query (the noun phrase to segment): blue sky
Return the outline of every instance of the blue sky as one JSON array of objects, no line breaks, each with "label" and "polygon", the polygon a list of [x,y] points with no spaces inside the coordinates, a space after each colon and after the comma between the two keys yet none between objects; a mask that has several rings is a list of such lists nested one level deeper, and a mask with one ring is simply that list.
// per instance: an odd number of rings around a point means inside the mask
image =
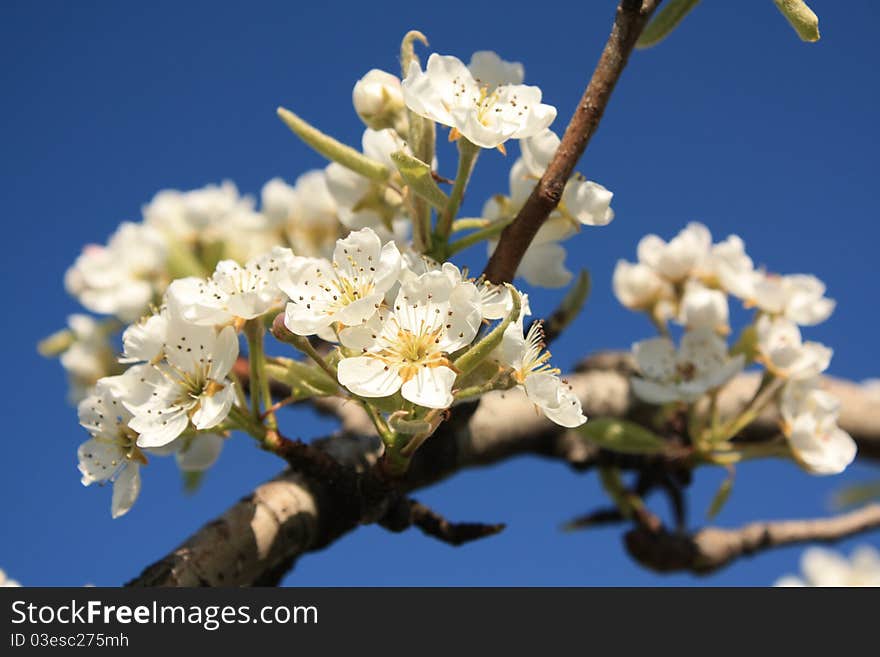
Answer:
[{"label": "blue sky", "polygon": [[[560,112],[555,128],[563,130],[610,30],[614,1],[572,3],[547,0],[539,4],[458,2],[376,3],[206,2],[4,2],[0,8],[0,74],[4,101],[0,106],[0,183],[6,251],[1,263],[7,312],[4,346],[5,443],[0,566],[27,585],[114,585],[128,579],[281,466],[242,438],[233,440],[196,495],[185,496],[171,460],[156,459],[144,473],[144,492],[130,515],[113,522],[109,515],[109,490],[80,486],[74,449],[85,437],[65,399],[66,384],[59,365],[36,356],[35,341],[57,328],[78,305],[64,293],[61,277],[84,243],[104,240],[121,220],[139,219],[140,207],[160,188],[186,189],[231,178],[248,194],[276,175],[290,180],[323,162],[294,139],[273,113],[281,103],[347,142],[358,144],[362,128],[350,105],[351,85],[372,66],[394,70],[400,36],[411,27],[424,31],[437,51],[467,59],[474,50],[489,49],[525,64],[527,77]],[[590,268],[595,288],[582,317],[554,349],[555,360],[566,367],[596,348],[624,348],[649,334],[648,323],[618,306],[610,291],[611,270],[618,257],[634,258],[636,241],[648,231],[669,237],[690,220],[703,220],[719,239],[734,231],[744,238],[755,261],[779,272],[813,272],[825,280],[839,307],[830,321],[806,334],[835,348],[832,374],[857,379],[880,375],[876,246],[880,238],[876,199],[878,64],[874,43],[879,10],[873,2],[814,1],[824,37],[817,45],[802,44],[768,1],[744,3],[706,2],[661,46],[635,54],[579,169],[615,192],[616,221],[608,227],[587,230],[568,244],[570,265]],[[764,585],[797,567],[798,547],[741,562],[710,579],[648,574],[622,553],[619,529],[563,534],[558,524],[603,502],[594,476],[575,475],[559,464],[523,459],[484,470],[466,472],[419,495],[450,518],[509,523],[500,536],[455,550],[412,532],[396,536],[374,527],[362,529],[323,552],[307,555],[285,581],[292,585]],[[787,463],[755,463],[740,468],[732,500],[716,522],[729,526],[755,519],[825,514],[832,492],[847,483],[876,478],[879,470],[858,464],[838,478],[812,478]],[[476,213],[486,197],[504,189],[512,156],[484,154],[465,202],[465,212]],[[691,491],[696,525],[723,472],[704,471]],[[327,432],[331,425],[307,414],[284,417],[307,437]],[[537,292],[532,303],[538,314],[552,310],[557,295]],[[448,151],[441,154],[441,172],[452,176],[453,159]],[[484,254],[472,251],[462,260],[477,266]],[[860,540],[880,545],[878,534]]]}]

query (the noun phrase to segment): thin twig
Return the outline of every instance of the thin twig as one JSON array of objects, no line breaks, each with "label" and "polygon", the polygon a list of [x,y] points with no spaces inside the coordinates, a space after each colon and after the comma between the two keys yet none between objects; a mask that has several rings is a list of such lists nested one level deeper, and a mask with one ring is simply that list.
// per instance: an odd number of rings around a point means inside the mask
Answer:
[{"label": "thin twig", "polygon": [[707,574],[724,567],[741,557],[748,556],[773,548],[808,542],[834,542],[868,531],[880,528],[880,504],[870,504],[856,511],[826,518],[814,519],[756,522],[734,529],[707,527],[691,535],[667,532],[651,532],[639,526],[625,535],[626,546],[631,555],[643,565],[657,571],[664,572],[687,570],[698,574]]},{"label": "thin twig", "polygon": [[622,0],[618,6],[612,30],[592,77],[576,110],[564,133],[559,147],[544,174],[519,212],[513,223],[505,229],[484,273],[487,279],[495,283],[511,282],[526,250],[543,223],[560,201],[565,185],[599,124],[614,88],[648,19],[662,0]]},{"label": "thin twig", "polygon": [[461,523],[451,522],[425,505],[415,500],[408,498],[400,498],[399,503],[393,506],[388,513],[380,522],[383,527],[395,532],[403,531],[412,526],[419,528],[423,533],[451,545],[458,546],[476,540],[497,534],[505,528],[505,524]]}]

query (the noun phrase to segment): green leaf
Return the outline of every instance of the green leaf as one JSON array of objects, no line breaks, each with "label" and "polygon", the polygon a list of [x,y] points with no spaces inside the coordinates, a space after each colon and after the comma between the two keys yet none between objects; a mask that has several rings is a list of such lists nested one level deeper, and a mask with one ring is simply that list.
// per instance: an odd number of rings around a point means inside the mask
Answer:
[{"label": "green leaf", "polygon": [[774,0],[774,4],[784,16],[802,40],[806,42],[814,42],[818,41],[820,37],[818,25],[819,21],[817,16],[803,0]]},{"label": "green leaf", "polygon": [[559,336],[580,313],[589,295],[591,284],[589,273],[586,269],[582,269],[575,283],[568,290],[559,306],[544,324],[545,341],[549,342]]},{"label": "green leaf", "polygon": [[712,519],[718,515],[727,502],[731,494],[733,488],[735,471],[731,468],[730,472],[727,478],[722,482],[713,498],[707,511],[707,518]]},{"label": "green leaf", "polygon": [[758,347],[757,342],[758,340],[756,326],[752,324],[745,327],[740,334],[736,342],[731,349],[731,356],[735,356],[741,354],[745,356],[747,362],[753,362],[758,354]]},{"label": "green leaf", "polygon": [[206,472],[204,471],[181,471],[181,474],[184,492],[188,494],[194,494],[200,487],[204,480]]},{"label": "green leaf", "polygon": [[587,423],[576,429],[583,437],[602,448],[622,453],[633,454],[656,454],[665,450],[666,444],[664,440],[649,430],[632,422],[611,418],[588,419]]},{"label": "green leaf", "polygon": [[668,36],[694,7],[698,4],[700,0],[673,0],[663,6],[660,10],[650,21],[643,31],[636,44],[636,48],[643,49],[654,46]]},{"label": "green leaf", "polygon": [[292,131],[308,145],[321,155],[369,179],[384,183],[390,175],[390,171],[386,166],[367,157],[358,151],[340,142],[315,128],[292,112],[280,106],[277,110],[278,115]]},{"label": "green leaf", "polygon": [[401,150],[391,154],[391,158],[406,183],[412,191],[436,208],[440,209],[445,208],[448,202],[448,198],[438,186],[433,178],[430,166]]},{"label": "green leaf", "polygon": [[870,481],[850,485],[838,490],[833,497],[833,503],[835,507],[840,508],[852,507],[864,504],[870,502],[880,500],[880,481]]},{"label": "green leaf", "polygon": [[265,366],[266,373],[269,378],[289,386],[294,396],[303,399],[313,396],[323,396],[335,394],[338,389],[336,382],[331,380],[327,373],[317,367],[313,367],[302,362],[285,358],[273,358],[272,362],[267,362]]}]

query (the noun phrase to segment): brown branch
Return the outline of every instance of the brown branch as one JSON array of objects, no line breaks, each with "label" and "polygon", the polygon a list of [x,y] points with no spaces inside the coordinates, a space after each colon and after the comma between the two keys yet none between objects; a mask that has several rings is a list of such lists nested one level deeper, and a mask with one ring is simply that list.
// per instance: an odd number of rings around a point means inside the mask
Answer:
[{"label": "brown branch", "polygon": [[690,571],[699,574],[708,574],[728,565],[740,557],[753,555],[769,549],[806,542],[833,542],[880,527],[880,504],[871,504],[858,510],[837,516],[817,519],[755,522],[736,529],[705,528],[691,535],[673,533],[663,530],[655,533],[639,526],[625,535],[626,546],[631,555],[642,565],[659,572]]},{"label": "brown branch", "polygon": [[[304,552],[319,550],[362,523],[380,521],[395,500],[390,495],[366,494],[361,488],[364,479],[346,476],[341,484],[288,471],[254,491],[147,570],[131,584],[172,586],[217,585],[237,586],[277,581]],[[604,452],[538,414],[518,391],[489,393],[478,402],[458,405],[451,418],[419,449],[400,487],[402,493],[424,487],[465,469],[495,463],[518,456],[535,455],[563,461],[578,469],[590,468]],[[622,417],[643,422],[648,409],[632,400],[629,389],[629,356],[611,351],[586,360],[577,371],[567,377],[589,417]],[[828,390],[842,401],[841,426],[856,438],[862,454],[880,455],[880,404],[857,385],[827,377]],[[347,432],[310,443],[333,457],[351,472],[364,473],[377,463],[381,444],[377,437]],[[718,402],[724,416],[743,406],[758,385],[757,377],[744,375],[733,381]],[[332,401],[327,404],[345,415],[348,427],[368,426],[361,409],[355,405]],[[769,438],[778,431],[777,419],[767,414],[749,428],[749,439]]]},{"label": "brown branch", "polygon": [[645,25],[661,0],[622,0],[617,9],[612,30],[588,85],[565,131],[558,149],[542,177],[512,223],[502,232],[498,246],[491,257],[484,272],[487,279],[495,283],[511,282],[525,252],[543,223],[560,202],[565,185],[597,128],[614,89]]},{"label": "brown branch", "polygon": [[469,542],[497,534],[505,528],[505,524],[461,523],[453,523],[420,502],[409,498],[401,497],[398,503],[380,520],[379,524],[392,532],[401,532],[413,526],[418,528],[427,535],[454,546],[459,546]]}]

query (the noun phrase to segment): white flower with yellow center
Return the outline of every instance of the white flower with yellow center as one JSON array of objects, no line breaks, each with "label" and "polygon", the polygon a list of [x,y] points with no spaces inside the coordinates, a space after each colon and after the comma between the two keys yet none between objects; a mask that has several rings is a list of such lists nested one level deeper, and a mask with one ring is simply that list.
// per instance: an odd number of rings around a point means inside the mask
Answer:
[{"label": "white flower with yellow center", "polygon": [[683,337],[678,352],[670,338],[660,337],[639,342],[632,346],[640,376],[631,378],[633,393],[647,403],[662,404],[677,401],[693,402],[709,391],[721,386],[744,368],[744,355],[730,357],[724,340],[711,330],[705,328],[687,332]]},{"label": "white flower with yellow center", "polygon": [[128,426],[133,414],[124,406],[120,392],[131,385],[130,379],[138,373],[130,371],[124,375],[102,379],[98,384],[94,393],[82,401],[78,407],[79,423],[90,433],[91,438],[78,447],[79,469],[82,475],[82,484],[86,486],[96,483],[113,482],[113,491],[111,509],[112,516],[116,518],[126,513],[136,501],[141,488],[140,465],[146,463],[146,458],[136,445],[138,434]]},{"label": "white flower with yellow center", "polygon": [[338,381],[354,394],[369,398],[389,397],[400,391],[404,399],[424,407],[440,409],[450,406],[453,402],[452,389],[457,373],[452,364],[451,354],[467,346],[473,341],[482,322],[482,314],[477,287],[471,282],[455,283],[444,271],[432,271],[403,282],[394,303],[388,308],[382,308],[366,323],[342,330],[339,337],[344,348],[359,355],[342,358],[338,366]]},{"label": "white flower with yellow center", "polygon": [[401,255],[393,242],[384,244],[372,229],[364,228],[337,242],[332,263],[322,259],[293,257],[285,280],[279,284],[290,300],[286,307],[285,325],[294,334],[306,336],[325,332],[332,325],[351,326],[359,324],[370,318],[383,303],[385,294],[398,280],[402,265]]},{"label": "white flower with yellow center", "polygon": [[156,365],[137,365],[132,368],[138,375],[129,379],[133,384],[123,393],[124,405],[134,416],[128,425],[139,434],[137,446],[147,448],[163,447],[174,441],[190,424],[198,430],[210,429],[220,424],[227,416],[234,400],[233,382],[227,377],[238,355],[238,339],[234,329],[229,325],[218,333],[214,327],[194,325],[172,315],[168,320],[167,332],[162,352],[164,356]]},{"label": "white flower with yellow center", "polygon": [[545,349],[544,337],[541,322],[533,322],[525,336],[523,322],[528,310],[528,298],[522,294],[523,311],[517,321],[511,323],[505,331],[500,345],[496,352],[496,356],[503,365],[511,369],[511,373],[519,388],[524,391],[528,399],[540,409],[548,419],[564,427],[576,427],[585,423],[587,419],[582,410],[581,402],[568,383],[559,377],[560,371],[549,364],[551,353]]},{"label": "white flower with yellow center", "polygon": [[219,262],[212,276],[208,280],[192,277],[175,280],[167,290],[167,303],[174,305],[185,321],[201,325],[220,325],[240,319],[245,320],[258,317],[281,305],[283,296],[278,284],[287,273],[293,254],[288,248],[275,247],[269,253],[252,259],[243,267],[230,259]]},{"label": "white flower with yellow center", "polygon": [[[498,80],[498,66],[492,66],[489,75],[497,79],[478,81],[470,70],[457,57],[441,56],[435,53],[429,57],[425,72],[416,61],[412,63],[402,86],[404,100],[411,111],[453,129],[453,139],[458,133],[472,143],[483,148],[497,148],[512,138],[526,138],[537,134],[549,126],[556,117],[556,108],[541,103],[542,95],[538,87],[515,84],[494,85]],[[501,73],[502,78],[508,74]]]}]

